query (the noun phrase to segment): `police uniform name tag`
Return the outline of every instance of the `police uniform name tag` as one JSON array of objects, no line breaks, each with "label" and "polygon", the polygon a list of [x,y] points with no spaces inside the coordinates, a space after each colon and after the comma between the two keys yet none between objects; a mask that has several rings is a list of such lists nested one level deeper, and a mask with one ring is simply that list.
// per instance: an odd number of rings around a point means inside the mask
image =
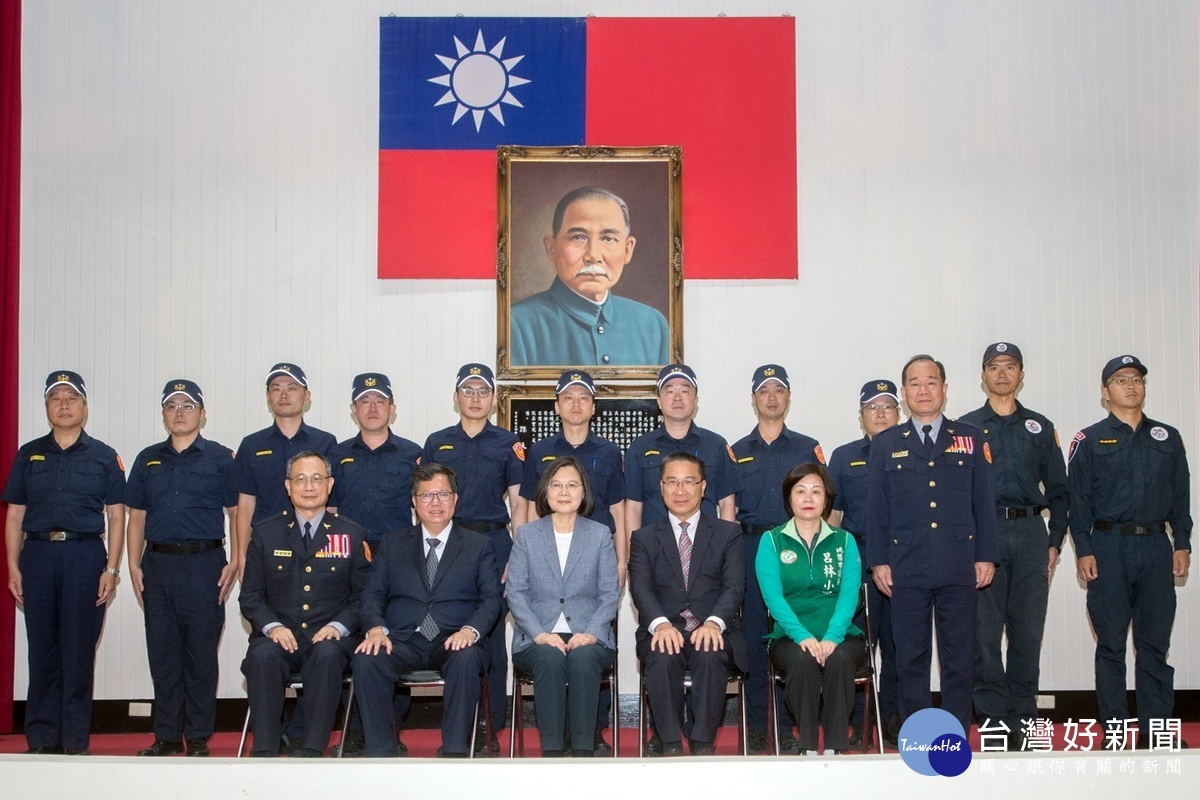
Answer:
[{"label": "police uniform name tag", "polygon": [[1025,426],[1028,431],[1033,434],[1041,433],[1043,429],[1041,424],[1035,420],[1030,419],[1025,422]]},{"label": "police uniform name tag", "polygon": [[909,456],[909,450],[903,450],[901,451],[897,451],[892,453],[891,458],[901,458]]},{"label": "police uniform name tag", "polygon": [[798,560],[798,555],[794,550],[786,549],[780,553],[780,561],[785,564],[789,565],[794,563]]},{"label": "police uniform name tag", "polygon": [[1157,441],[1165,441],[1168,437],[1168,431],[1164,428],[1160,426],[1156,426],[1150,430],[1150,436]]},{"label": "police uniform name tag", "polygon": [[269,450],[262,450],[256,451],[255,456],[257,457],[268,456],[273,454],[273,450],[267,449]]},{"label": "police uniform name tag", "polygon": [[293,550],[283,550],[277,549],[272,553],[276,557],[293,557]]}]

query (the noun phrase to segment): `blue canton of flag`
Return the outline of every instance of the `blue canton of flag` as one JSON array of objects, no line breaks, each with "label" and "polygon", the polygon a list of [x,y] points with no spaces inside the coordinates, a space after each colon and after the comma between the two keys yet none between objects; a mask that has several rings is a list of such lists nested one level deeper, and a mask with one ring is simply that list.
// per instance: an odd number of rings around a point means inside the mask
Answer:
[{"label": "blue canton of flag", "polygon": [[584,143],[585,104],[586,24],[581,18],[434,18],[390,17],[380,20],[380,149],[445,150],[485,150],[504,144],[539,145],[568,145]]}]

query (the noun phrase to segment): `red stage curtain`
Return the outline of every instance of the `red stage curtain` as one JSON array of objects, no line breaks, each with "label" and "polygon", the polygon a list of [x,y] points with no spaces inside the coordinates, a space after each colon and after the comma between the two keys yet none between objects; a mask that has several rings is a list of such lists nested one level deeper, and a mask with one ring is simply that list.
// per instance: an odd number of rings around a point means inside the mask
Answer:
[{"label": "red stage curtain", "polygon": [[[19,267],[20,217],[21,35],[21,0],[0,0],[0,154],[0,184],[3,194],[0,203],[0,482],[5,481],[18,445]],[[13,700],[15,609],[11,595],[5,588],[0,599],[0,732],[11,732],[13,728]],[[3,585],[7,586],[7,569]]]}]

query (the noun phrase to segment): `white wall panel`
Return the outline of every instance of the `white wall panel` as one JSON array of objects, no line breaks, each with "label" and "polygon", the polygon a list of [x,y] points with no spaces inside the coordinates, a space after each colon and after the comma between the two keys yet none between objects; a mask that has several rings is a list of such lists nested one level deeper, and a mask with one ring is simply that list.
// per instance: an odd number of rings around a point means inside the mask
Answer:
[{"label": "white wall panel", "polygon": [[[746,384],[757,363],[779,360],[796,378],[792,425],[819,437],[827,450],[858,436],[855,391],[866,379],[896,374],[910,353],[929,350],[947,362],[954,415],[979,406],[978,359],[986,344],[1002,337],[1021,343],[1029,368],[1022,400],[1055,420],[1064,439],[1099,418],[1098,369],[1114,353],[1134,351],[1150,365],[1149,413],[1178,426],[1197,453],[1197,239],[1198,67],[1196,3],[1122,0],[704,2],[358,2],[209,0],[203,3],[42,0],[25,4],[22,224],[22,440],[43,433],[40,382],[53,367],[77,367],[90,382],[92,433],[116,447],[129,463],[140,448],[164,435],[157,417],[157,391],[172,376],[196,378],[209,398],[208,436],[230,445],[269,422],[260,379],[272,361],[294,359],[307,369],[315,391],[309,421],[344,438],[354,431],[345,406],[351,377],[367,369],[387,370],[399,390],[397,432],[417,440],[452,421],[449,388],[456,366],[494,352],[495,297],[488,281],[385,281],[376,280],[377,22],[380,14],[796,15],[801,263],[799,281],[697,281],[685,287],[686,352],[704,384],[700,422],[735,440],[753,425]],[[1092,641],[1074,571],[1064,567],[1053,584],[1041,681],[1046,689],[1090,689]],[[140,611],[126,583],[109,615],[98,662],[97,698],[150,696]],[[1200,688],[1200,624],[1194,585],[1182,587],[1172,655],[1179,688]],[[245,629],[232,604],[222,651],[222,696],[241,695]],[[18,633],[17,694],[24,696],[24,631]],[[631,648],[622,659],[627,687],[633,678]]]}]

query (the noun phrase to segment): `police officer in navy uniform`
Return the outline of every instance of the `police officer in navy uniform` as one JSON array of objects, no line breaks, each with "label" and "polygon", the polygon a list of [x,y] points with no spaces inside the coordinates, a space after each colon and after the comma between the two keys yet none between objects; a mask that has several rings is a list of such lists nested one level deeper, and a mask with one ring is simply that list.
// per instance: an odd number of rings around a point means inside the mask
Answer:
[{"label": "police officer in navy uniform", "polygon": [[[561,374],[555,389],[555,411],[562,423],[559,432],[534,443],[526,455],[521,490],[525,523],[537,519],[535,508],[536,488],[541,475],[558,457],[571,456],[578,460],[588,477],[595,499],[591,519],[607,526],[614,537],[620,585],[624,586],[630,534],[624,528],[624,508],[625,486],[621,452],[616,444],[595,434],[589,427],[594,413],[596,388],[592,376],[584,370],[567,370]],[[602,732],[610,713],[611,694],[605,685],[601,691],[597,716],[597,729],[593,743],[593,754],[600,756],[611,754],[611,749]]]},{"label": "police officer in navy uniform", "polygon": [[[899,395],[895,384],[886,379],[877,379],[863,384],[859,394],[859,421],[865,436],[835,449],[830,456],[829,469],[837,490],[828,523],[852,532],[866,565],[867,530],[869,523],[869,491],[868,468],[872,438],[900,422]],[[867,585],[871,619],[871,633],[880,655],[880,669],[877,679],[883,740],[893,746],[897,746],[900,722],[897,706],[897,687],[894,640],[892,635],[890,599],[881,593],[864,568],[864,580]],[[861,744],[863,704],[862,696],[856,694],[851,745]],[[855,620],[861,629],[866,624]]]},{"label": "police officer in navy uniform", "polygon": [[225,550],[225,513],[232,519],[238,496],[227,487],[235,456],[230,449],[199,434],[207,418],[201,387],[187,379],[167,381],[161,396],[162,418],[170,437],[141,451],[132,466],[126,491],[126,504],[129,509],[126,540],[131,583],[145,614],[147,649],[155,699],[154,744],[138,752],[138,756],[163,756],[183,753],[186,739],[188,756],[209,756],[208,740],[214,731],[218,677],[218,650],[225,619],[224,604],[236,581],[236,567],[229,563]]},{"label": "police officer in navy uniform", "polygon": [[[396,411],[392,386],[387,375],[372,372],[356,375],[352,384],[350,411],[359,429],[359,434],[336,445],[329,453],[335,481],[330,500],[330,510],[355,521],[364,527],[369,550],[374,553],[385,533],[412,527],[412,516],[410,476],[422,457],[419,445],[392,432],[390,426]],[[342,756],[360,755],[363,750],[363,736],[356,708]],[[395,716],[398,729],[409,707],[410,692],[405,690],[396,694]],[[403,754],[408,752],[402,742],[397,744]]]},{"label": "police officer in navy uniform", "polygon": [[1131,623],[1136,654],[1135,686],[1139,729],[1142,743],[1149,741],[1150,721],[1171,718],[1174,707],[1174,670],[1166,661],[1176,606],[1174,579],[1186,577],[1190,567],[1190,478],[1184,446],[1178,430],[1144,415],[1146,367],[1134,355],[1121,355],[1107,362],[1102,371],[1101,394],[1110,411],[1109,417],[1076,433],[1069,452],[1070,528],[1076,552],[1078,577],[1087,584],[1087,611],[1096,634],[1095,675],[1100,721],[1128,719],[1126,687],[1126,640]]},{"label": "police officer in navy uniform", "polygon": [[242,613],[251,625],[249,647],[241,669],[246,678],[254,737],[251,756],[277,757],[281,741],[281,719],[287,682],[292,674],[299,673],[304,687],[299,702],[303,718],[302,749],[291,752],[294,757],[322,757],[327,746],[341,693],[342,679],[360,635],[360,599],[370,573],[362,527],[326,509],[333,480],[328,459],[313,451],[301,451],[287,461],[285,487],[291,502],[289,508],[255,526],[248,549],[243,586],[239,599]]},{"label": "police officer in navy uniform", "polygon": [[239,494],[233,551],[240,575],[251,527],[279,514],[290,505],[284,487],[287,461],[297,453],[308,450],[326,455],[337,442],[333,435],[305,424],[303,416],[311,398],[305,373],[298,365],[282,362],[271,367],[266,378],[266,397],[274,420],[273,425],[244,437],[238,448],[234,467],[230,477],[230,488]]},{"label": "police officer in navy uniform", "polygon": [[[748,651],[749,667],[746,694],[749,750],[761,753],[766,747],[767,651],[764,638],[768,631],[766,606],[761,593],[754,564],[762,534],[790,518],[781,492],[784,479],[793,467],[808,463],[824,464],[824,455],[817,440],[788,428],[785,423],[791,400],[790,381],[785,368],[776,364],[764,364],[753,372],[751,384],[751,399],[758,422],[751,432],[732,446],[743,489],[738,495],[738,521],[742,526],[745,549],[746,585],[742,620]],[[793,750],[796,746],[790,723],[781,718],[779,732],[782,750]]]},{"label": "police officer in navy uniform", "polygon": [[[1024,380],[1022,352],[1014,343],[996,342],[985,350],[981,379],[988,395],[987,403],[959,419],[980,428],[992,458],[997,502],[996,514],[1000,559],[992,584],[981,591],[978,600],[974,707],[980,721],[1002,722],[1013,734],[1022,729],[1022,720],[1036,719],[1041,647],[1051,579],[1067,528],[1068,495],[1065,463],[1052,421],[1022,405],[1016,395]],[[1041,513],[1048,508],[1050,531]],[[1008,643],[1002,659],[1001,637]]]},{"label": "police officer in navy uniform", "polygon": [[[423,448],[422,463],[442,463],[452,468],[457,476],[458,498],[453,519],[456,525],[488,536],[492,542],[499,574],[503,576],[512,547],[508,524],[513,517],[520,519],[522,508],[519,492],[525,455],[523,446],[514,434],[491,423],[489,419],[496,406],[495,381],[492,369],[481,363],[469,363],[461,367],[456,377],[453,404],[460,417],[459,423],[430,435]],[[507,607],[503,602],[499,618],[491,630],[486,632],[484,646],[489,658],[488,679],[493,732],[503,728],[506,715],[508,662],[505,629]],[[493,733],[491,751],[499,754],[499,744]],[[476,749],[487,746],[484,736],[479,735]]]},{"label": "police officer in navy uniform", "polygon": [[912,415],[909,422],[876,435],[872,441],[868,469],[870,511],[867,532],[868,565],[879,591],[892,598],[892,624],[895,642],[901,720],[930,705],[931,609],[937,625],[942,708],[956,717],[967,731],[971,726],[977,591],[991,583],[997,559],[995,495],[987,447],[977,427],[948,420],[942,415],[946,394],[945,372],[942,364],[926,354],[912,357],[902,371],[902,393]]},{"label": "police officer in navy uniform", "polygon": [[[44,391],[45,408],[51,432],[19,448],[1,499],[8,504],[5,531],[10,593],[25,610],[28,645],[29,680],[24,729],[30,754],[88,755],[96,646],[101,632],[106,606],[115,594],[124,538],[124,469],[115,450],[86,433],[87,391],[81,375],[63,369],[49,374]],[[107,553],[104,540],[107,527]]]},{"label": "police officer in navy uniform", "polygon": [[661,461],[673,452],[688,452],[701,460],[705,467],[708,485],[700,506],[704,514],[735,522],[737,513],[737,494],[742,487],[732,450],[721,435],[693,424],[698,402],[698,382],[695,371],[687,364],[677,363],[661,368],[657,381],[657,401],[664,420],[663,425],[635,439],[626,451],[626,530],[633,531],[668,517],[659,486]]}]

